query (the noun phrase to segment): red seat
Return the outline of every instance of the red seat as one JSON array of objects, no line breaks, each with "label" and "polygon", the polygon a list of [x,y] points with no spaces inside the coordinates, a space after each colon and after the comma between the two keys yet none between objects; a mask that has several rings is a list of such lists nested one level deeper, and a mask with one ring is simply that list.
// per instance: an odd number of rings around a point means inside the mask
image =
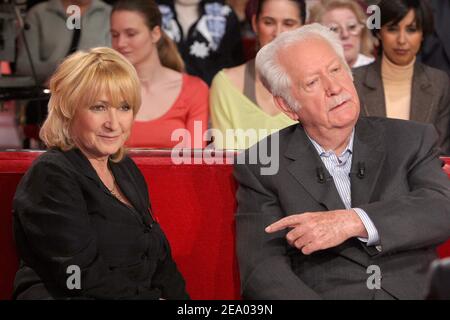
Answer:
[{"label": "red seat", "polygon": [[[232,166],[228,164],[188,164],[176,165],[171,161],[170,152],[145,151],[130,153],[144,175],[148,184],[153,209],[171,244],[174,258],[186,280],[188,291],[193,299],[239,299],[239,276],[235,253],[234,220],[236,183],[232,175]],[[13,242],[11,206],[17,184],[34,159],[38,156],[41,152],[0,152],[0,270],[0,299],[9,299],[12,292],[14,276],[18,266],[18,260]],[[441,258],[450,256],[450,240],[438,249]],[[450,158],[444,158],[447,164],[444,168],[450,178]],[[187,157],[193,162],[196,157]]]},{"label": "red seat", "polygon": [[[240,299],[238,267],[235,255],[234,228],[234,214],[236,207],[235,196],[236,184],[232,176],[232,166],[225,164],[190,164],[176,165],[171,161],[170,152],[139,152],[131,155],[144,175],[148,184],[152,207],[171,244],[173,255],[186,281],[188,291],[192,299]],[[0,235],[0,299],[10,299],[12,291],[14,276],[19,265],[13,241],[11,206],[17,184],[34,159],[38,156],[41,152],[0,152]]]}]

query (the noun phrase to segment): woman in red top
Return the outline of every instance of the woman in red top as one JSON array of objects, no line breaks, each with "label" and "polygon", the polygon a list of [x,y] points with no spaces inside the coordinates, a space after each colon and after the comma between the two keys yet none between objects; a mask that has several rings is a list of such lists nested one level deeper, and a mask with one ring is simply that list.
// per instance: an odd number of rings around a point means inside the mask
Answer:
[{"label": "woman in red top", "polygon": [[157,5],[154,1],[130,0],[118,0],[112,10],[111,23],[112,46],[129,60],[137,70],[141,85],[142,104],[135,121],[127,146],[133,148],[201,148],[206,146],[206,141],[203,137],[208,125],[208,86],[199,78],[182,73],[184,69],[184,64],[177,50],[175,45],[161,29],[162,18]]}]

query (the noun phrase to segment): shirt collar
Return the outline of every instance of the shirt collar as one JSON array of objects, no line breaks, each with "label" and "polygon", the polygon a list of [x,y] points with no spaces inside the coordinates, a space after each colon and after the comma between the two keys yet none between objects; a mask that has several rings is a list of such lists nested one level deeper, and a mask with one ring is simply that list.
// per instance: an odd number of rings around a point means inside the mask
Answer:
[{"label": "shirt collar", "polygon": [[[310,137],[306,131],[305,130],[306,135],[313,145],[318,153],[320,157],[328,157],[335,154],[332,150],[326,150],[318,143],[312,138]],[[349,142],[344,150],[341,155],[337,155],[338,158],[341,158],[347,154],[351,154],[353,153],[353,149],[354,133],[355,131],[353,127]]]}]

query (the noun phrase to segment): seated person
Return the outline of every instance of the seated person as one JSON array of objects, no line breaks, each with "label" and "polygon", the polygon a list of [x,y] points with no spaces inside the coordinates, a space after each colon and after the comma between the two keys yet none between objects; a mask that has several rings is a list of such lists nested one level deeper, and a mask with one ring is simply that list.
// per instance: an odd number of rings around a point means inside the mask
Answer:
[{"label": "seated person", "polygon": [[[24,31],[24,36],[27,41],[28,49],[22,36],[19,39],[17,51],[16,74],[22,76],[36,77],[37,85],[47,88],[49,79],[63,59],[68,55],[78,50],[85,50],[100,46],[110,46],[111,42],[109,30],[109,20],[111,7],[102,1],[98,0],[49,0],[35,5],[28,10],[25,20],[27,26]],[[48,99],[32,100],[27,103],[25,110],[25,139],[22,147],[29,148],[35,144],[39,145],[39,137],[32,132],[38,132],[38,128],[46,118]],[[73,5],[79,6],[81,16],[79,28],[76,26],[75,11],[66,10]],[[33,64],[30,64],[30,58]]]},{"label": "seated person", "polygon": [[236,66],[243,62],[243,51],[240,33],[240,27],[238,18],[230,6],[226,5],[224,0],[157,0],[163,17],[163,22],[162,27],[172,40],[176,43],[186,65],[187,73],[201,77],[209,86],[215,74],[223,68]]},{"label": "seated person", "polygon": [[355,84],[362,103],[361,115],[366,116],[376,116],[418,121],[419,122],[434,124],[439,134],[439,145],[441,149],[441,153],[450,154],[450,81],[448,75],[443,71],[429,67],[417,61],[416,56],[421,46],[424,35],[429,34],[432,29],[432,13],[425,0],[382,0],[378,5],[381,11],[381,29],[373,29],[381,43],[382,58],[372,64],[354,70]]},{"label": "seated person", "polygon": [[318,22],[328,27],[339,36],[343,47],[347,64],[351,67],[354,68],[372,63],[374,59],[372,56],[374,46],[372,36],[366,25],[367,17],[363,11],[361,5],[355,0],[320,0],[310,9],[309,23]]},{"label": "seated person", "polygon": [[[286,128],[268,137],[267,144],[261,142],[246,151],[236,166],[235,175],[239,183],[237,194],[238,207],[236,217],[237,250],[243,298],[251,299],[419,299],[424,297],[429,264],[437,257],[436,247],[450,237],[450,182],[442,169],[437,144],[437,135],[432,125],[384,118],[359,117],[360,105],[350,69],[346,63],[341,42],[334,33],[322,25],[312,24],[284,33],[260,50],[256,59],[256,67],[279,107],[298,124]],[[278,169],[273,175],[261,174],[266,162],[254,161],[259,148],[267,145],[273,146],[270,155],[278,160]]]},{"label": "seated person", "polygon": [[200,78],[183,73],[184,64],[177,50],[176,46],[161,28],[162,18],[157,5],[153,0],[119,0],[114,4],[111,20],[112,47],[123,54],[133,65],[137,71],[141,85],[142,105],[136,118],[127,146],[135,148],[201,148],[206,146],[206,139],[202,137],[208,126],[208,87]]},{"label": "seated person", "polygon": [[50,149],[36,160],[24,176],[17,188],[13,204],[14,234],[20,259],[20,267],[16,275],[14,286],[14,299],[188,299],[183,278],[171,256],[169,244],[159,225],[152,217],[147,187],[144,178],[135,164],[125,153],[124,144],[129,134],[140,105],[139,81],[133,66],[114,50],[107,48],[96,48],[86,52],[78,52],[67,58],[59,67],[50,81],[51,96],[49,106],[49,114],[39,134]]},{"label": "seated person", "polygon": [[[210,103],[212,126],[216,131],[214,135],[214,143],[216,148],[235,149],[244,149],[249,147],[273,132],[295,123],[274,105],[272,96],[262,84],[259,76],[255,71],[254,58],[246,63],[237,67],[220,71],[214,78],[210,92]],[[305,0],[259,0],[257,4],[255,13],[252,17],[252,25],[258,40],[258,46],[262,47],[273,40],[280,33],[300,27],[305,22]],[[256,130],[255,135],[240,135],[237,129],[248,130]],[[235,130],[234,136],[227,135],[227,130]]]},{"label": "seated person", "polygon": [[420,54],[421,61],[425,64],[444,71],[450,76],[450,1],[444,0],[429,0],[428,2],[432,8],[434,24],[434,32],[426,36],[423,43]]},{"label": "seated person", "polygon": [[[27,14],[25,21],[28,26],[24,32],[30,52],[33,65],[39,84],[47,84],[50,77],[54,72],[59,64],[67,55],[72,53],[79,49],[84,50],[100,46],[109,46],[111,42],[108,24],[111,10],[110,6],[99,0],[50,0],[34,5]],[[27,50],[22,38],[18,45],[18,53],[16,67],[17,74],[24,75],[33,76],[32,66],[30,64]],[[68,22],[75,22],[68,17],[72,16],[67,13],[67,8],[72,5],[76,5],[80,8],[81,18],[81,27],[72,29],[67,27]]]}]

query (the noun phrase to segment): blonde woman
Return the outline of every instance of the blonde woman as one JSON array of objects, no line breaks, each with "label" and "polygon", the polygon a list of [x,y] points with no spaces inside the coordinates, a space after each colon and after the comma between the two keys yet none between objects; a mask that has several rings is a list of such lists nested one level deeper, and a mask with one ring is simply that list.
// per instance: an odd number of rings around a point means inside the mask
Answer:
[{"label": "blonde woman", "polygon": [[318,22],[328,27],[337,34],[338,34],[341,40],[346,60],[349,66],[353,68],[369,64],[374,61],[373,55],[374,45],[373,38],[366,26],[366,21],[367,17],[363,11],[361,6],[356,0],[320,0],[310,9],[309,23]]},{"label": "blonde woman", "polygon": [[[49,104],[49,115],[40,132],[41,138],[50,149],[36,160],[20,182],[14,198],[14,234],[21,263],[15,279],[14,299],[187,299],[184,281],[171,256],[168,242],[159,226],[152,218],[146,183],[135,163],[125,153],[124,144],[130,133],[134,118],[141,103],[139,81],[133,66],[114,50],[107,48],[97,48],[86,52],[78,52],[69,57],[60,65],[50,81],[51,96]],[[76,267],[80,273],[80,287],[72,290],[67,286],[68,278]]]}]

